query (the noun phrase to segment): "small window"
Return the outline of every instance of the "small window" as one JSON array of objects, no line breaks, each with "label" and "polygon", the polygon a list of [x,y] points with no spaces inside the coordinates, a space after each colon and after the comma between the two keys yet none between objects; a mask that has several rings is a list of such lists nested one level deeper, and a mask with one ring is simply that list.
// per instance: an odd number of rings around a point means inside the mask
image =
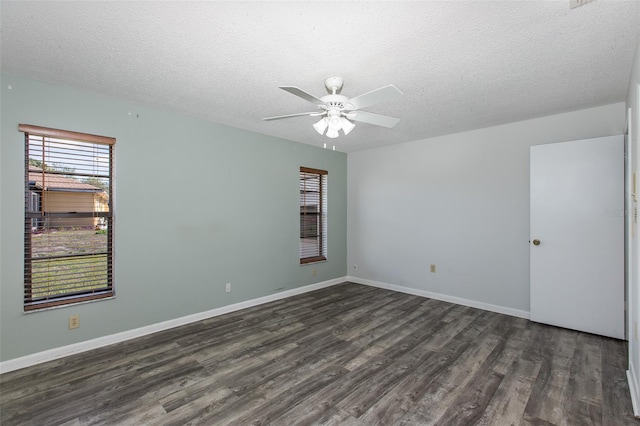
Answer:
[{"label": "small window", "polygon": [[301,264],[327,260],[327,181],[328,171],[301,167],[300,170],[300,242],[299,251]]},{"label": "small window", "polygon": [[25,135],[24,301],[24,310],[29,311],[114,296],[113,277],[113,185],[113,168],[115,139],[106,137],[20,124],[19,128]]}]

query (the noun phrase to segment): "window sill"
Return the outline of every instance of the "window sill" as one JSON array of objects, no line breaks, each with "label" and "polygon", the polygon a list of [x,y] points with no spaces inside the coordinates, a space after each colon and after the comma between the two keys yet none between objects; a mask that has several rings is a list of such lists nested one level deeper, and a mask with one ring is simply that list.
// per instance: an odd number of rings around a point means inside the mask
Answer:
[{"label": "window sill", "polygon": [[320,263],[326,263],[328,260],[325,258],[312,258],[314,259],[309,259],[301,260],[300,262],[300,266],[302,266]]},{"label": "window sill", "polygon": [[30,314],[47,311],[73,307],[86,304],[99,302],[107,300],[112,300],[116,298],[114,294],[113,296],[77,302],[46,307],[38,309],[25,310],[23,309],[23,314]]}]

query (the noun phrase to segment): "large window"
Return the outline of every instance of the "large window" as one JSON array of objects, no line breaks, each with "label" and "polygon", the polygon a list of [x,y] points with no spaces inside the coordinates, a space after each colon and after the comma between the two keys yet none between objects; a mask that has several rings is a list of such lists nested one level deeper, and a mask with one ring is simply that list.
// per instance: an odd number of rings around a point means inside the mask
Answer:
[{"label": "large window", "polygon": [[107,137],[20,124],[19,128],[25,135],[25,171],[24,272],[24,310],[28,311],[114,296],[113,277],[113,168],[115,139]]},{"label": "large window", "polygon": [[301,264],[327,260],[327,180],[328,172],[323,170],[301,167],[299,180],[300,192],[300,242],[299,251]]}]

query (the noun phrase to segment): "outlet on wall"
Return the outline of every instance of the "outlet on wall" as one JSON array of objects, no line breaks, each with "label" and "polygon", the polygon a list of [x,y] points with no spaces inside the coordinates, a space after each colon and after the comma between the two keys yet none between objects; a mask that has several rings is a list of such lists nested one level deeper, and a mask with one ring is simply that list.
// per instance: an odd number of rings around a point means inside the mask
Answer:
[{"label": "outlet on wall", "polygon": [[312,268],[312,276],[315,277],[316,277],[317,273],[317,269],[316,268]]},{"label": "outlet on wall", "polygon": [[80,324],[79,323],[79,315],[73,315],[69,317],[69,329],[74,329],[79,328]]},{"label": "outlet on wall", "polygon": [[232,292],[231,291],[231,283],[226,283],[225,290],[228,293]]},{"label": "outlet on wall", "polygon": [[436,273],[436,266],[435,264],[431,264],[430,267],[430,272],[432,273]]}]

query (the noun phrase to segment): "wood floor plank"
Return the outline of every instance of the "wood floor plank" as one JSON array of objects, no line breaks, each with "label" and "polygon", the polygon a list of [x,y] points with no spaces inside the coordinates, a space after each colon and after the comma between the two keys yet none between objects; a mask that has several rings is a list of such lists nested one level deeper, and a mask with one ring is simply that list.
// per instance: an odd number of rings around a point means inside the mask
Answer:
[{"label": "wood floor plank", "polygon": [[149,425],[163,426],[168,425],[205,424],[211,424],[211,414],[215,413],[239,400],[239,398],[228,388],[220,387],[211,390],[205,394],[203,394],[187,403],[163,415],[149,421]]},{"label": "wood floor plank", "polygon": [[96,356],[94,352],[83,354],[75,355],[34,367],[38,371],[32,376],[22,374],[26,369],[2,375],[0,378],[7,376],[5,380],[0,381],[0,387],[2,391],[2,401],[7,402],[22,396],[27,396],[31,398],[50,399],[59,394],[66,394],[70,383],[82,383],[101,382],[105,376],[111,378],[131,372],[137,366],[136,361],[141,361],[144,365],[159,356],[169,355],[178,348],[176,342],[154,346],[144,347],[137,351],[133,360],[126,351],[105,353],[104,357]]},{"label": "wood floor plank", "polygon": [[412,372],[417,366],[429,360],[433,357],[434,353],[428,350],[424,350],[419,347],[406,354],[397,358],[391,365],[384,369],[378,374],[360,383],[357,389],[338,402],[337,406],[355,418],[358,418],[369,409],[392,388],[399,382]]},{"label": "wood floor plank", "polygon": [[[372,309],[367,309],[362,317],[353,317],[343,325],[334,329],[334,335],[344,340],[353,340],[359,337],[363,334],[393,319],[397,319],[400,314],[402,306],[407,304],[407,297],[393,300],[386,304],[381,306],[377,306]],[[375,311],[375,315],[371,314]]]},{"label": "wood floor plank", "polygon": [[[478,425],[516,425],[520,423],[537,374],[538,375],[540,366],[538,363],[528,360],[515,358],[510,369],[504,371],[504,377],[502,381],[478,422]],[[493,369],[496,373],[500,374],[497,369]]]},{"label": "wood floor plank", "polygon": [[525,410],[526,414],[530,417],[546,421],[553,424],[565,424],[569,419],[569,415],[565,410],[565,403],[567,399],[567,389],[572,361],[575,350],[575,343],[578,333],[564,329],[543,327],[541,332],[536,334],[529,347],[530,351],[524,351],[535,355],[531,358],[540,360],[541,366]]},{"label": "wood floor plank", "polygon": [[247,358],[241,361],[236,362],[232,362],[216,365],[216,369],[206,368],[207,372],[206,376],[203,380],[189,386],[185,386],[177,391],[166,395],[158,400],[168,413],[169,412],[206,394],[211,391],[216,391],[220,387],[222,383],[234,383],[234,377],[250,374],[258,369],[268,366],[284,355],[299,347],[296,343],[290,343],[287,345],[278,347],[254,357]]},{"label": "wood floor plank", "polygon": [[564,404],[569,418],[577,423],[587,425],[600,424],[602,417],[602,404],[601,339],[589,334],[583,333],[577,335],[575,350],[571,365]]},{"label": "wood floor plank", "polygon": [[304,403],[292,408],[277,420],[282,424],[287,424],[300,418],[307,419],[314,417],[324,417],[329,410],[345,398],[372,383],[379,377],[380,372],[393,363],[395,359],[411,351],[414,346],[430,333],[430,329],[426,327],[416,329],[413,333],[406,336],[390,345],[356,369],[350,373],[349,379],[333,383],[306,399]]},{"label": "wood floor plank", "polygon": [[355,346],[362,346],[364,349],[354,358],[348,362],[345,368],[352,371],[372,358],[376,356],[403,339],[414,333],[418,330],[427,330],[432,334],[437,334],[439,329],[446,325],[440,320],[447,313],[451,306],[442,305],[433,309],[421,305],[416,308],[414,312],[405,316],[398,320],[398,327],[382,327],[368,331],[352,342]]},{"label": "wood floor plank", "polygon": [[[490,364],[485,364],[485,368],[490,368],[492,372],[504,377],[477,423],[481,425],[504,424],[518,424],[523,415],[535,378],[539,372],[540,364],[522,358],[524,349],[531,336],[531,330],[527,329],[523,321],[519,321],[511,318],[501,316],[493,324],[490,331],[502,340],[498,346],[501,351]],[[489,357],[485,362],[490,361]]]},{"label": "wood floor plank", "polygon": [[[239,425],[250,424],[262,425],[270,423],[289,407],[297,405],[309,396],[317,392],[328,384],[340,380],[346,376],[348,372],[339,366],[329,365],[302,381],[294,380],[289,382],[288,390],[284,393],[280,387],[277,393],[277,398],[266,400],[263,404],[245,412],[243,415],[233,421]],[[256,389],[257,394],[264,394],[263,389]]]},{"label": "wood floor plank", "polygon": [[448,408],[441,418],[436,423],[450,425],[465,425],[474,424],[479,421],[492,398],[503,380],[503,376],[494,372],[490,372],[481,376],[478,375],[471,381],[467,384],[465,393],[458,396]]},{"label": "wood floor plank", "polygon": [[105,415],[97,417],[92,413],[89,416],[78,419],[78,424],[83,425],[89,424],[102,426],[119,425],[146,425],[165,415],[166,413],[162,406],[156,403],[148,403],[134,406],[126,410],[120,408]]},{"label": "wood floor plank", "polygon": [[27,410],[23,410],[16,416],[9,420],[16,424],[58,424],[66,422],[76,417],[96,418],[96,424],[101,422],[107,412],[113,409],[126,411],[137,404],[138,397],[142,399],[149,392],[156,391],[165,392],[180,379],[198,372],[205,373],[201,366],[189,359],[184,359],[171,364],[166,370],[158,371],[152,376],[148,376],[146,380],[141,380],[135,376],[130,376],[126,380],[119,378],[106,383],[85,388],[75,388],[66,396],[38,402]]},{"label": "wood floor plank", "polygon": [[[457,420],[449,411],[455,407],[459,409],[464,405],[463,401],[471,400],[475,402],[478,398],[475,394],[480,387],[485,393],[490,390],[492,395],[503,377],[491,371],[493,364],[502,352],[504,345],[500,338],[492,333],[488,323],[481,333],[476,334],[477,344],[471,345],[464,345],[459,342],[468,342],[461,334],[459,341],[451,341],[450,350],[454,355],[450,364],[446,365],[436,374],[434,374],[429,386],[423,388],[419,391],[423,395],[413,411],[429,423],[440,423],[445,424],[442,419]],[[484,389],[484,380],[489,378],[489,388]],[[412,419],[412,413],[410,412],[404,419]]]},{"label": "wood floor plank", "polygon": [[[72,357],[74,363],[70,366],[56,364],[52,370],[52,374],[46,382],[33,386],[33,380],[26,379],[18,386],[2,385],[2,391],[3,403],[10,406],[15,397],[15,391],[19,391],[26,397],[33,401],[42,401],[46,403],[59,397],[66,398],[72,393],[79,389],[103,386],[106,382],[129,377],[136,373],[139,368],[160,363],[160,364],[183,357],[175,354],[176,345],[160,345],[153,351],[143,349],[134,359],[123,356],[116,358],[109,358],[111,362],[110,368],[106,369],[104,363],[88,363],[80,367],[75,366],[76,356]],[[8,389],[6,393],[9,397],[5,399],[4,389]],[[38,380],[42,382],[42,376],[38,374]]]},{"label": "wood floor plank", "polygon": [[[319,418],[316,424],[324,426],[368,426],[367,424],[360,421],[354,418],[349,414],[338,408],[333,408],[326,412],[323,416]],[[294,423],[295,425],[299,425],[301,423]]]},{"label": "wood floor plank", "polygon": [[473,312],[470,314],[464,314],[467,310],[464,308],[455,307],[447,312],[446,316],[451,318],[452,312],[456,312],[460,314],[457,320],[452,320],[448,318],[442,322],[446,323],[430,341],[430,350],[439,351],[449,343],[459,333],[475,320],[480,314],[479,312]]},{"label": "wood floor plank", "polygon": [[625,342],[539,324],[487,311],[349,282],[242,310],[28,368],[0,375],[0,424],[4,425],[245,425],[249,424],[300,425],[567,425],[640,426],[640,421],[634,418],[626,382],[627,348]]},{"label": "wood floor plank", "polygon": [[[465,337],[482,335],[482,330],[487,327],[481,320],[476,324],[470,325],[460,333],[460,339],[453,339],[446,352],[439,352],[437,357],[433,356],[413,369],[409,375],[384,396],[376,402],[363,414],[362,419],[369,424],[395,424],[401,420],[409,410],[423,421],[422,417],[416,410],[418,406],[414,403],[428,392],[428,386],[436,380],[453,365],[458,362],[463,362],[461,356],[466,350],[474,350]],[[419,340],[424,346],[425,351],[429,351],[430,337],[437,336],[429,330],[423,334],[418,336]],[[446,323],[440,322],[440,327],[446,327]],[[390,406],[398,407],[389,411]],[[472,355],[469,359],[476,359]],[[411,422],[416,421],[415,417]]]}]

